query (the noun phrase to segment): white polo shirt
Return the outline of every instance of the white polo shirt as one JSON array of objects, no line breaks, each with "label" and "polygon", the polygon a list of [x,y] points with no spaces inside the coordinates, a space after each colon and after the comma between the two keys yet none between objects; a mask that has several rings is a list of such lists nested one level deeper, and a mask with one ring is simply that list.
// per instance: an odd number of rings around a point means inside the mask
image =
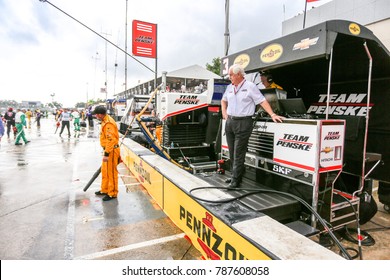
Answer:
[{"label": "white polo shirt", "polygon": [[228,85],[222,99],[228,103],[227,108],[227,114],[231,116],[241,117],[248,116],[253,116],[255,112],[257,105],[263,102],[265,98],[255,84],[247,80],[243,80],[236,88],[233,84]]}]

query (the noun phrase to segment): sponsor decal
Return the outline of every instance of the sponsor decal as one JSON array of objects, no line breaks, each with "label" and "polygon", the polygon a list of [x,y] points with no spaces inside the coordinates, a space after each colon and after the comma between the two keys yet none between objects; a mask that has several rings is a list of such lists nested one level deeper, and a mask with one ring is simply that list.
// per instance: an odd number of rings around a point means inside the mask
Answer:
[{"label": "sponsor decal", "polygon": [[302,40],[298,43],[294,44],[293,49],[294,50],[304,50],[310,48],[310,46],[315,45],[316,45],[319,39],[319,37],[318,37],[311,39],[307,38]]},{"label": "sponsor decal", "polygon": [[349,30],[351,34],[355,35],[359,35],[361,31],[361,30],[358,24],[354,23],[351,23],[349,26]]},{"label": "sponsor decal", "polygon": [[295,180],[311,183],[313,178],[312,174],[311,174],[297,170],[283,166],[275,164],[270,164],[272,168],[270,168],[272,171],[290,178],[292,178]]},{"label": "sponsor decal", "polygon": [[330,131],[324,138],[324,140],[336,140],[340,139],[340,135],[341,136],[339,131]]},{"label": "sponsor decal", "polygon": [[244,260],[248,259],[240,251],[231,244],[225,241],[223,237],[219,235],[215,226],[213,222],[213,217],[210,213],[206,212],[204,217],[200,218],[195,216],[181,205],[180,206],[179,211],[180,211],[179,215],[180,219],[185,222],[185,226],[197,235],[197,240],[200,246],[205,253],[208,259],[217,260],[223,259],[230,260]]},{"label": "sponsor decal", "polygon": [[[357,116],[367,116],[367,103],[362,102],[366,99],[367,94],[363,93],[362,94],[356,93],[351,93],[349,94],[331,94],[330,96],[328,113],[331,115]],[[307,112],[310,114],[326,114],[327,98],[327,94],[320,94],[318,102],[311,104]],[[369,104],[369,109],[371,109],[375,104]]]},{"label": "sponsor decal", "polygon": [[292,171],[292,169],[287,167],[285,167],[278,165],[273,165],[273,171],[281,174],[286,175],[290,174]]},{"label": "sponsor decal", "polygon": [[154,43],[154,39],[152,37],[148,36],[145,36],[141,35],[137,37],[137,39],[136,37],[134,41],[136,42],[143,43],[152,44]]},{"label": "sponsor decal", "polygon": [[260,55],[260,60],[264,63],[270,63],[274,62],[280,58],[283,53],[283,47],[279,44],[272,44],[263,49],[263,50]]},{"label": "sponsor decal", "polygon": [[324,153],[326,157],[322,158],[321,159],[321,163],[330,162],[341,160],[342,146],[337,146],[333,147],[326,147],[321,150],[321,153]]},{"label": "sponsor decal", "polygon": [[265,164],[265,162],[259,164],[259,167],[266,169],[293,179],[309,183],[311,183],[313,178],[312,174],[284,166],[279,165],[277,164],[269,163],[269,162]]},{"label": "sponsor decal", "polygon": [[287,134],[285,133],[282,138],[277,141],[276,146],[280,146],[286,148],[294,149],[295,150],[308,151],[312,148],[313,144],[308,142],[310,137],[308,136],[293,134]]},{"label": "sponsor decal", "polygon": [[256,124],[255,127],[256,130],[259,131],[266,132],[268,127],[267,126],[266,124]]},{"label": "sponsor decal", "polygon": [[152,58],[156,58],[157,54],[157,25],[152,23],[144,22],[137,20],[133,20],[132,25],[132,30],[133,34],[132,39],[132,51],[135,56],[140,56]]},{"label": "sponsor decal", "polygon": [[322,149],[321,152],[322,153],[328,154],[329,153],[333,151],[333,148],[331,147],[326,147]]},{"label": "sponsor decal", "polygon": [[194,105],[198,104],[200,100],[197,95],[187,96],[189,95],[180,95],[180,97],[175,100],[174,103],[175,104],[179,104]]},{"label": "sponsor decal", "polygon": [[234,63],[234,64],[238,64],[241,65],[244,69],[249,65],[250,61],[250,56],[246,54],[240,54],[239,56],[235,58]]},{"label": "sponsor decal", "polygon": [[138,173],[138,177],[140,181],[140,182],[144,183],[145,181],[151,184],[151,179],[150,173],[146,171],[143,167],[143,163],[141,159],[139,164],[134,161],[134,168],[137,173]]}]

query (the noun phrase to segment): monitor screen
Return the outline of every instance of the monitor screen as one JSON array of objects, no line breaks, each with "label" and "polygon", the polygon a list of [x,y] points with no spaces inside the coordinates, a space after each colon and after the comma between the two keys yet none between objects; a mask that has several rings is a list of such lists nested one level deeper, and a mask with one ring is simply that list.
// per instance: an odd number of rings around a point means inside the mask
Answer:
[{"label": "monitor screen", "polygon": [[305,105],[302,99],[303,98],[293,98],[289,99],[279,100],[279,102],[281,106],[282,111],[287,114],[306,114],[307,112]]},{"label": "monitor screen", "polygon": [[208,82],[207,91],[208,89],[208,101],[207,99],[208,104],[213,105],[219,105],[221,104],[221,100],[225,92],[227,87],[231,82],[227,80],[219,79],[210,79]]},{"label": "monitor screen", "polygon": [[228,85],[227,83],[215,83],[214,86],[214,90],[212,100],[214,101],[221,100],[224,93],[225,92]]},{"label": "monitor screen", "polygon": [[[281,112],[280,103],[279,105],[279,100],[284,99],[286,98],[287,94],[285,91],[273,88],[269,89],[260,89],[260,91],[263,95],[270,105],[273,111],[277,114]],[[265,111],[261,108],[260,107],[260,112],[263,111]]]}]

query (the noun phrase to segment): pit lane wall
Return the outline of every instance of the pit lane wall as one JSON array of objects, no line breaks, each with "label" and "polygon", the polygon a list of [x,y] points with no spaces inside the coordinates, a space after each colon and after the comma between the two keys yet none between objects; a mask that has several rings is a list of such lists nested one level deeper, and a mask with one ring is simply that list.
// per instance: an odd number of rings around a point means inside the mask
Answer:
[{"label": "pit lane wall", "polygon": [[[241,218],[239,222],[229,223],[223,217],[225,213],[197,200],[190,194],[191,190],[201,187],[212,187],[209,183],[169,162],[130,139],[124,139],[121,149],[121,155],[124,162],[137,179],[166,214],[187,236],[196,249],[200,251],[204,259],[219,260],[249,260],[296,259],[300,260],[311,259],[319,260],[326,259],[343,259],[338,255],[290,229],[264,214],[259,213],[245,220]],[[207,200],[218,200],[231,197],[227,194],[217,189],[210,188],[196,194]]]}]

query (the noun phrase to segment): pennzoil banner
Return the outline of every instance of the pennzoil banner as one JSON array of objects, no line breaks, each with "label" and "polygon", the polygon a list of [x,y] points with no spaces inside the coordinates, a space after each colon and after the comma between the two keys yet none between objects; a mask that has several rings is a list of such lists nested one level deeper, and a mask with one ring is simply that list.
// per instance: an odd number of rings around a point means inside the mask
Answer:
[{"label": "pennzoil banner", "polygon": [[146,57],[153,58],[157,58],[157,24],[150,23],[137,20],[133,20],[132,25],[132,51],[133,55]]}]

